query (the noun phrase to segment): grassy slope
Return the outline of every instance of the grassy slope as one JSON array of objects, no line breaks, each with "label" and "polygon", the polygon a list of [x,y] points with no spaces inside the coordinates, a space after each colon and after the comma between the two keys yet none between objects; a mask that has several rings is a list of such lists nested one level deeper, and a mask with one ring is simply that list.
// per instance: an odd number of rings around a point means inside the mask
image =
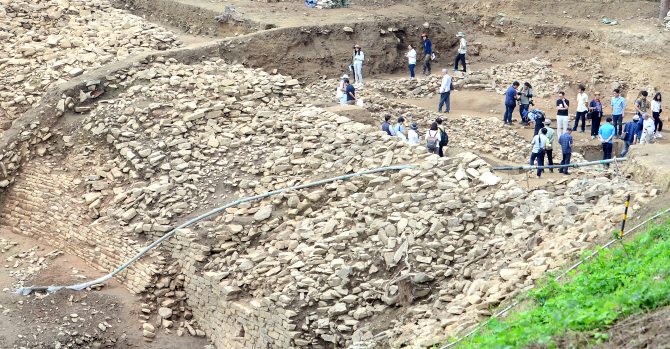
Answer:
[{"label": "grassy slope", "polygon": [[528,311],[512,314],[503,322],[493,321],[477,335],[461,343],[457,348],[521,348],[527,346],[555,347],[560,342],[562,347],[566,341],[593,341],[598,342],[607,339],[607,334],[601,331],[615,322],[631,314],[657,308],[670,303],[670,281],[667,277],[670,270],[670,221],[668,224],[654,227],[624,247],[620,244],[610,250],[603,250],[593,259],[583,264],[577,273],[573,272],[572,281],[561,285],[552,281],[547,282],[539,291],[534,291],[528,296],[535,307]]}]

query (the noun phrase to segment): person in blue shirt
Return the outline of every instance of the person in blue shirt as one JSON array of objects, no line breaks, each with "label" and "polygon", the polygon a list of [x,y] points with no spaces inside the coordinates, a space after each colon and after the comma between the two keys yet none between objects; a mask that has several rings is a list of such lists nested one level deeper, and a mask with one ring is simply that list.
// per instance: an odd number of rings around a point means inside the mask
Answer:
[{"label": "person in blue shirt", "polygon": [[349,79],[345,79],[344,81],[345,85],[345,89],[347,98],[347,104],[351,105],[355,105],[357,100],[357,99],[354,86],[350,84]]},{"label": "person in blue shirt", "polygon": [[519,81],[514,81],[512,86],[507,89],[506,94],[505,103],[506,111],[503,120],[505,124],[512,124],[512,115],[517,102],[518,95],[517,94],[517,89],[520,85]]},{"label": "person in blue shirt", "polygon": [[399,136],[403,141],[407,141],[407,137],[408,131],[405,131],[403,124],[405,120],[402,116],[398,118],[398,122],[395,126],[394,128],[394,132],[398,138]]},{"label": "person in blue shirt", "polygon": [[[571,135],[572,131],[572,128],[567,128],[566,133],[561,135],[558,142],[561,146],[563,158],[560,165],[569,165],[570,163],[573,143],[573,139]],[[559,173],[567,175],[571,174],[568,172],[568,167],[563,167],[559,169]]]},{"label": "person in blue shirt", "polygon": [[[612,141],[616,133],[615,127],[612,124],[612,118],[608,117],[605,124],[600,128],[598,135],[599,139],[602,144],[604,154],[603,156],[603,160],[611,159],[612,153],[612,149],[613,141]],[[605,168],[609,168],[609,164],[604,164]]]},{"label": "person in blue shirt", "polygon": [[625,109],[626,105],[625,98],[620,95],[620,89],[614,89],[613,94],[614,96],[611,101],[612,113],[615,128],[617,128],[616,138],[620,137],[622,133],[622,127],[623,119],[625,116]]},{"label": "person in blue shirt", "polygon": [[423,69],[422,74],[429,75],[431,75],[431,68],[430,63],[432,51],[433,49],[431,41],[428,38],[426,33],[422,34],[422,35],[424,50],[424,58]]},{"label": "person in blue shirt", "polygon": [[625,144],[625,148],[622,152],[621,155],[623,158],[628,151],[630,146],[636,144],[639,138],[638,131],[642,129],[641,125],[639,122],[639,116],[634,114],[633,120],[626,123],[623,131],[626,135],[624,140]]}]

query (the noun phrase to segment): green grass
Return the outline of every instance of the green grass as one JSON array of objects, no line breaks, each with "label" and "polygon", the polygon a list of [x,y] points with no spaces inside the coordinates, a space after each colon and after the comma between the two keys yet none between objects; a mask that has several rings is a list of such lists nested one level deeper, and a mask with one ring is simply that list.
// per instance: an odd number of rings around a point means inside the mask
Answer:
[{"label": "green grass", "polygon": [[525,347],[532,344],[554,348],[558,338],[577,334],[583,340],[599,343],[609,336],[602,330],[628,315],[657,308],[670,303],[670,281],[668,277],[670,270],[670,220],[668,224],[654,227],[621,249],[621,243],[609,250],[601,250],[597,256],[581,265],[578,272],[571,272],[572,280],[564,284],[554,283],[553,278],[537,291],[532,291],[528,296],[534,307],[530,310],[511,314],[503,323],[494,319],[488,326],[455,347],[460,348],[512,349]]}]

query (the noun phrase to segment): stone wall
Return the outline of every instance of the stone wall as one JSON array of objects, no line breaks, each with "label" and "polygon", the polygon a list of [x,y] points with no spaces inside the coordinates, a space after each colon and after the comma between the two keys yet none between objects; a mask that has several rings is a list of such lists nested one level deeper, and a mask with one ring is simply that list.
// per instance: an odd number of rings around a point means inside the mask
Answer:
[{"label": "stone wall", "polygon": [[301,333],[293,331],[296,326],[291,319],[298,313],[278,307],[269,297],[257,298],[242,294],[241,288],[222,280],[229,273],[217,272],[201,272],[198,266],[204,254],[208,254],[209,247],[197,243],[198,234],[188,229],[182,229],[175,232],[174,236],[166,244],[172,251],[172,257],[180,262],[182,273],[186,275],[184,282],[184,287],[188,295],[187,301],[200,325],[218,348],[293,348],[294,344],[293,338]]},{"label": "stone wall", "polygon": [[[98,220],[95,224],[91,224],[92,220],[86,217],[87,205],[92,203],[82,196],[85,192],[84,185],[78,178],[78,172],[54,170],[59,164],[46,158],[37,158],[30,162],[5,198],[5,204],[0,210],[0,228],[5,228],[15,233],[32,237],[74,255],[78,256],[89,265],[105,273],[113,271],[141,250],[141,245],[133,239],[121,237],[117,223],[107,220]],[[159,267],[152,258],[145,258],[138,261],[117,275],[117,279],[124,283],[128,289],[135,293],[143,292],[151,281],[153,275]],[[71,162],[74,167],[80,167],[90,160],[80,154],[71,158]],[[109,194],[104,192],[100,195]]]}]

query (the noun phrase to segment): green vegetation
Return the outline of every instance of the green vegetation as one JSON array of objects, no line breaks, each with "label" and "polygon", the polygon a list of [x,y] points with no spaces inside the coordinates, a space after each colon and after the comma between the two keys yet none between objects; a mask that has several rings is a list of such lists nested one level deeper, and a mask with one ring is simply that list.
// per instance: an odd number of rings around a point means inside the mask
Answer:
[{"label": "green vegetation", "polygon": [[631,314],[661,307],[670,303],[670,231],[670,220],[668,224],[654,227],[622,248],[603,250],[595,257],[579,267],[579,272],[572,271],[573,280],[562,285],[550,280],[538,291],[532,291],[529,297],[534,306],[531,310],[510,315],[505,322],[493,321],[480,332],[457,346],[459,348],[496,348],[503,349],[520,348],[532,344],[537,344],[551,348],[555,347],[555,340],[563,336],[579,334],[577,337],[598,343],[609,337],[601,330]]}]

